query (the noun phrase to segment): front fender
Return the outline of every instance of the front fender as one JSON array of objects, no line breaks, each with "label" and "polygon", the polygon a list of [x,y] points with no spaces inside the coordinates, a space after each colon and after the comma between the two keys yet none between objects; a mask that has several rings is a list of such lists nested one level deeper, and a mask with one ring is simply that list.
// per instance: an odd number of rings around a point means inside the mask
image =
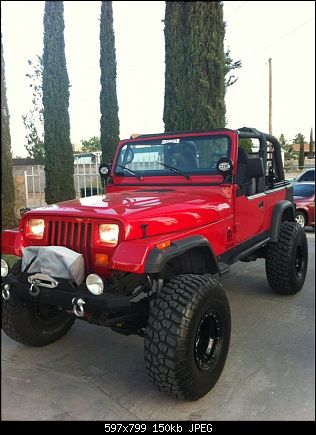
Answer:
[{"label": "front fender", "polygon": [[216,258],[208,241],[205,237],[196,235],[178,239],[171,239],[171,245],[164,249],[159,249],[155,246],[164,240],[160,238],[148,238],[122,242],[117,248],[111,260],[110,269],[142,274],[147,274],[158,273],[164,270],[166,263],[170,260],[192,249],[200,247],[206,249],[209,257],[209,261],[212,266],[213,273],[220,272]]},{"label": "front fender", "polygon": [[23,235],[19,228],[13,228],[3,231],[1,234],[1,254],[5,254],[18,256],[22,257],[22,250],[25,246],[24,239]]},{"label": "front fender", "polygon": [[197,235],[184,238],[179,240],[175,240],[168,248],[162,250],[155,248],[151,250],[146,261],[145,269],[145,273],[157,273],[161,272],[164,268],[167,262],[171,260],[176,257],[178,257],[194,248],[205,248],[207,252],[208,257],[208,261],[213,273],[220,272],[217,260],[211,247],[207,239],[202,236]]},{"label": "front fender", "polygon": [[110,267],[111,269],[116,270],[127,272],[143,274],[144,272],[144,267],[146,259],[150,251],[155,245],[155,244],[147,239],[140,239],[136,240],[128,241],[121,242],[117,248],[116,248],[111,260]]}]

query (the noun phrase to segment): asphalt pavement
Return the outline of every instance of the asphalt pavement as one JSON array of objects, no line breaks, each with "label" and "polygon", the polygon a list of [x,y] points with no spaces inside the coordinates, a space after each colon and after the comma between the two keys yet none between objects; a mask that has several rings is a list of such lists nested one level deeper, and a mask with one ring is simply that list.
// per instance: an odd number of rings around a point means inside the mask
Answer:
[{"label": "asphalt pavement", "polygon": [[125,336],[117,334],[108,329],[77,321],[68,334],[57,342],[43,348],[30,348],[15,342],[2,333],[2,385],[1,420],[86,420],[90,421],[101,420],[190,420],[194,421],[247,420],[315,420],[315,365],[314,292],[315,286],[314,265],[315,241],[314,232],[308,230],[309,258],[308,275],[303,289],[295,296],[281,296],[273,293],[267,282],[263,260],[247,263],[237,262],[221,280],[227,292],[232,312],[232,334],[230,350],[222,376],[211,392],[197,402],[185,402],[171,398],[158,391],[147,378],[143,356],[143,339],[135,336]]}]

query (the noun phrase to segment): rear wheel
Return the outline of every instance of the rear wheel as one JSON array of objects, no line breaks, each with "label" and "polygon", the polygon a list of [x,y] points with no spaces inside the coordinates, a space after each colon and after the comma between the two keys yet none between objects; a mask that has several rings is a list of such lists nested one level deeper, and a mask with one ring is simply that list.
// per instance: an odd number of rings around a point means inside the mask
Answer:
[{"label": "rear wheel", "polygon": [[294,294],[301,290],[305,281],[308,261],[308,250],[306,234],[303,228],[295,222],[284,221],[281,225],[278,242],[268,243],[266,261],[266,271],[268,280],[270,285],[275,292],[284,295]]},{"label": "rear wheel", "polygon": [[[7,301],[2,300],[2,328],[7,335],[14,340],[30,346],[43,346],[53,342],[65,335],[74,323],[75,317],[59,310],[55,307],[48,305],[37,305],[36,303],[28,304],[22,300],[12,291],[10,297]],[[21,260],[11,268],[11,274],[18,275],[21,270]]]},{"label": "rear wheel", "polygon": [[208,275],[195,275],[191,274],[177,276],[169,281],[157,296],[149,316],[148,325],[145,337],[145,361],[149,377],[159,389],[175,397],[191,400],[197,400],[213,388],[222,373],[229,348],[231,325],[230,309],[226,295],[220,283]]}]

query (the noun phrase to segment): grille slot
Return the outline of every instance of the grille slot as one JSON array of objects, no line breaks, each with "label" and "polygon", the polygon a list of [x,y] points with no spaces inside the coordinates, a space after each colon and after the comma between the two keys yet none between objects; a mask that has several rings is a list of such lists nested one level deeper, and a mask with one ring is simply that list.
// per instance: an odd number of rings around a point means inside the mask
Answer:
[{"label": "grille slot", "polygon": [[47,237],[48,245],[55,246],[64,246],[76,252],[83,254],[85,262],[85,268],[87,273],[91,273],[91,247],[92,225],[91,223],[82,223],[67,221],[54,221],[50,220],[48,223],[48,233]]}]

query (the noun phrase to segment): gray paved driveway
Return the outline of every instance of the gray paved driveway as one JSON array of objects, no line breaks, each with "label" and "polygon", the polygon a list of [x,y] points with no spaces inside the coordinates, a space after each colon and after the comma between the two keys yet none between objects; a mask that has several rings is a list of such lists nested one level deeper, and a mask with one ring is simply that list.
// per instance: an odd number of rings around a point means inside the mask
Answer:
[{"label": "gray paved driveway", "polygon": [[15,342],[2,333],[2,420],[315,420],[314,397],[314,257],[315,241],[313,232],[308,232],[310,258],[307,281],[302,291],[297,295],[284,297],[273,294],[266,280],[263,260],[251,263],[237,263],[222,280],[230,301],[232,313],[232,341],[226,365],[220,380],[209,394],[197,402],[181,402],[168,397],[155,389],[147,378],[143,358],[143,339],[131,336],[127,337],[116,334],[110,330],[77,321],[69,333],[59,341],[44,348],[29,348]]}]

